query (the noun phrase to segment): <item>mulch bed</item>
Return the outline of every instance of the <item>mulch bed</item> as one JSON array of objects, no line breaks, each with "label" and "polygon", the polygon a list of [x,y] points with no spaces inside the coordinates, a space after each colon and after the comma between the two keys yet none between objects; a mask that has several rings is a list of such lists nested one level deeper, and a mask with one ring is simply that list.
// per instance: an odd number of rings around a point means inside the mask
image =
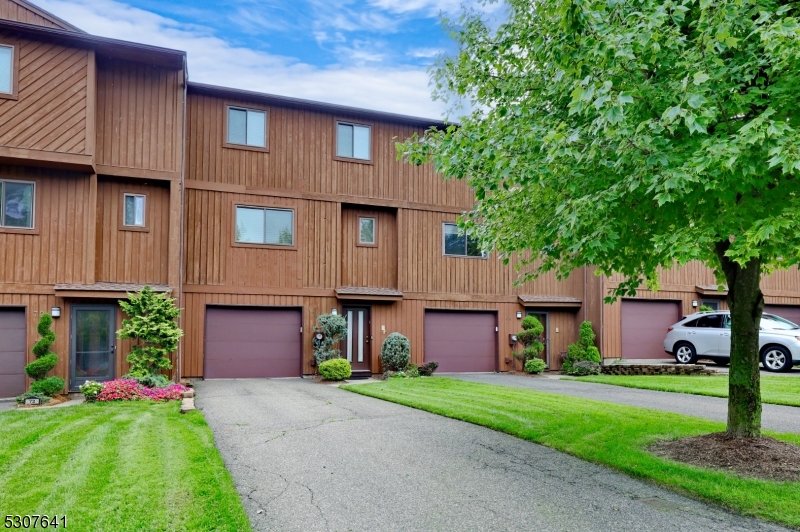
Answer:
[{"label": "mulch bed", "polygon": [[61,403],[67,402],[69,399],[68,395],[60,394],[52,397],[49,402],[45,403],[41,405],[28,405],[18,404],[18,408],[40,408],[54,406]]},{"label": "mulch bed", "polygon": [[649,451],[658,456],[701,467],[724,470],[737,473],[742,476],[775,481],[800,481],[800,447],[768,437],[752,438],[732,438],[723,433],[715,433],[671,441],[661,441],[650,446]]}]

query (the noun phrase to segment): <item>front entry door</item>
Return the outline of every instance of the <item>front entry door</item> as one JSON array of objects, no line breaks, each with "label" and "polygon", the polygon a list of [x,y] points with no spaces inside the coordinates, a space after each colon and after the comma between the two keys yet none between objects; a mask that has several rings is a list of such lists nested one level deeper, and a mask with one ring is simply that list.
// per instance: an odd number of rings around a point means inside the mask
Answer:
[{"label": "front entry door", "polygon": [[345,351],[343,355],[351,364],[353,373],[371,373],[371,330],[370,307],[344,307],[344,315],[347,321],[347,334]]},{"label": "front entry door", "polygon": [[115,307],[111,305],[74,305],[71,309],[70,390],[76,390],[81,385],[90,380],[100,382],[114,379],[115,374],[116,350],[116,337],[115,332],[116,324]]},{"label": "front entry door", "polygon": [[543,350],[540,356],[540,358],[546,362],[549,368],[550,362],[549,357],[548,314],[543,312],[529,312],[528,315],[531,315],[537,318],[541,323],[544,328],[540,340],[544,346]]}]

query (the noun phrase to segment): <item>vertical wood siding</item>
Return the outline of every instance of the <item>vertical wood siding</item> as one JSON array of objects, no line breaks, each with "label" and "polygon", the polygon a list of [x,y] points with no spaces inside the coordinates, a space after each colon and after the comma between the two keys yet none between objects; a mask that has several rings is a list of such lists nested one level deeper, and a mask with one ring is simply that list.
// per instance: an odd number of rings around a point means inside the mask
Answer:
[{"label": "vertical wood siding", "polygon": [[51,43],[12,38],[0,32],[0,42],[18,45],[19,57],[18,100],[0,99],[0,146],[77,154],[86,153],[86,131],[87,85],[89,51],[67,47]]},{"label": "vertical wood siding", "polygon": [[[98,183],[96,227],[96,252],[97,282],[106,282],[168,284],[169,235],[169,190],[168,185],[143,184],[140,180],[129,182],[118,180],[100,179]],[[127,231],[120,228],[123,212],[123,191],[146,195],[146,222],[149,231]]]},{"label": "vertical wood siding", "polygon": [[[397,288],[397,228],[395,212],[346,208],[342,208],[342,230],[341,241],[342,251],[341,286]],[[376,246],[367,246],[359,245],[359,217],[369,217],[375,219],[375,233]]]},{"label": "vertical wood siding", "polygon": [[136,63],[110,59],[97,55],[97,97],[96,160],[98,164],[133,168],[179,172],[181,166],[183,98],[179,71]]}]

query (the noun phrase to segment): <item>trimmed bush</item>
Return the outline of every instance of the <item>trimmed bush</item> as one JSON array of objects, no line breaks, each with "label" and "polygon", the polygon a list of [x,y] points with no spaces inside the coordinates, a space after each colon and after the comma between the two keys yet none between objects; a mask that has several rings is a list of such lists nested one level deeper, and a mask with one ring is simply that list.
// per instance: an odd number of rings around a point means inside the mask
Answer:
[{"label": "trimmed bush", "polygon": [[48,372],[56,366],[59,357],[54,353],[49,353],[32,362],[25,367],[25,371],[28,376],[35,380],[43,379]]},{"label": "trimmed bush", "polygon": [[546,367],[546,363],[542,359],[538,358],[534,358],[526,361],[524,368],[526,372],[531,373],[542,373]]},{"label": "trimmed bush", "polygon": [[571,369],[575,363],[583,361],[590,361],[595,363],[599,363],[601,359],[599,350],[594,345],[595,335],[592,329],[591,321],[584,321],[580,327],[578,342],[568,346],[567,353],[562,365],[562,371],[571,374]]},{"label": "trimmed bush", "polygon": [[94,401],[103,389],[104,385],[95,381],[87,381],[79,387],[80,391],[85,397],[86,401]]},{"label": "trimmed bush", "polygon": [[[334,347],[336,345],[347,336],[347,320],[342,316],[330,314],[322,314],[317,317],[317,324],[314,329],[314,334],[312,338],[312,342],[314,349],[314,354],[317,364],[319,365],[328,360],[338,358],[340,354],[340,350]],[[321,338],[316,337],[321,334]]]},{"label": "trimmed bush", "polygon": [[164,374],[155,374],[153,375],[147,375],[140,377],[135,377],[131,375],[122,376],[123,379],[128,378],[132,378],[142,385],[149,388],[164,388],[172,384],[173,384]]},{"label": "trimmed bush", "polygon": [[352,371],[350,363],[346,359],[338,358],[334,358],[321,363],[318,368],[320,374],[325,380],[336,381],[347,379],[352,375]]},{"label": "trimmed bush", "polygon": [[544,349],[544,345],[541,341],[541,337],[544,331],[544,327],[538,319],[532,315],[528,315],[523,320],[521,324],[523,330],[516,334],[517,340],[523,347],[522,352],[514,352],[514,357],[520,360],[524,368],[529,360],[538,358]]},{"label": "trimmed bush", "polygon": [[434,372],[438,369],[439,364],[435,361],[430,361],[417,367],[420,376],[432,376]]},{"label": "trimmed bush", "polygon": [[595,362],[586,360],[588,361],[580,361],[573,364],[571,370],[569,371],[569,375],[580,376],[599,375],[601,373],[601,369],[599,364]]},{"label": "trimmed bush", "polygon": [[381,350],[381,360],[385,371],[404,371],[410,363],[410,342],[405,336],[396,332],[392,332],[384,341]]},{"label": "trimmed bush", "polygon": [[32,382],[30,390],[34,393],[37,393],[51,397],[60,392],[64,389],[65,383],[64,379],[53,376]]},{"label": "trimmed bush", "polygon": [[41,399],[41,403],[44,404],[50,402],[51,397],[42,395],[43,394],[32,392],[34,391],[28,391],[23,394],[18,396],[15,398],[16,402],[21,404],[24,403],[25,399],[29,397],[38,397]]}]

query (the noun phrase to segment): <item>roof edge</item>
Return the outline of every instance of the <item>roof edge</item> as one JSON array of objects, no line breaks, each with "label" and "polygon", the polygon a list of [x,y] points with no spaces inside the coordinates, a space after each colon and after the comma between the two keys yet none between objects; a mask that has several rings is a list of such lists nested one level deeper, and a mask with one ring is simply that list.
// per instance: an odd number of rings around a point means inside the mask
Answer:
[{"label": "roof edge", "polygon": [[188,86],[189,90],[215,95],[258,100],[265,103],[320,111],[330,113],[337,113],[375,118],[393,122],[401,122],[416,125],[444,127],[455,124],[439,119],[433,119],[356,107],[284,96],[241,89],[220,86],[189,81]]},{"label": "roof edge", "polygon": [[63,19],[40,7],[26,0],[10,0],[39,15],[53,23],[63,27],[63,29],[72,31],[83,34],[88,34],[85,31],[75,26]]}]

